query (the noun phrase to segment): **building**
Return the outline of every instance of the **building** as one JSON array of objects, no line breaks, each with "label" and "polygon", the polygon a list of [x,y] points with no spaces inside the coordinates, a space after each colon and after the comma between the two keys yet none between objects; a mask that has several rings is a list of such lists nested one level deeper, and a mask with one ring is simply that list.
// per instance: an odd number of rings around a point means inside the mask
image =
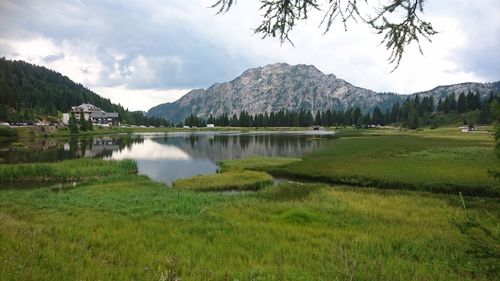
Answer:
[{"label": "building", "polygon": [[73,112],[77,121],[83,118],[86,120],[91,120],[92,124],[108,126],[111,125],[118,125],[119,121],[119,116],[117,112],[110,113],[106,112],[99,108],[91,104],[84,103],[78,106],[72,107],[70,113],[64,113],[62,120],[63,124],[68,124],[70,116]]}]

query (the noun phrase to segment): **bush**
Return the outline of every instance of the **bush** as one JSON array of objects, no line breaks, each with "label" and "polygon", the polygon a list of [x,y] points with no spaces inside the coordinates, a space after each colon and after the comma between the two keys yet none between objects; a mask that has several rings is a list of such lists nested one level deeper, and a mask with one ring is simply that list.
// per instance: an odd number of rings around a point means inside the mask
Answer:
[{"label": "bush", "polygon": [[18,138],[19,136],[17,131],[11,128],[5,127],[0,127],[0,137],[9,138]]}]

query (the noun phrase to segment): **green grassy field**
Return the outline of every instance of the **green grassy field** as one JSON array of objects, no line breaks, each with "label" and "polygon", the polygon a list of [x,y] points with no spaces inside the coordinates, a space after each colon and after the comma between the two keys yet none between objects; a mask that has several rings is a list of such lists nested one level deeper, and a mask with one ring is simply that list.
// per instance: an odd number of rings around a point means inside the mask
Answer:
[{"label": "green grassy field", "polygon": [[[276,175],[307,180],[314,180],[339,184],[346,184],[358,186],[371,186],[383,188],[422,190],[456,194],[460,192],[471,195],[500,196],[500,191],[498,182],[488,174],[488,170],[498,168],[499,163],[493,150],[493,139],[490,133],[477,133],[462,134],[443,129],[436,131],[430,130],[422,132],[404,132],[383,130],[375,131],[349,131],[339,138],[329,142],[322,148],[310,154],[304,156],[302,160],[285,165],[276,167],[255,165],[249,169],[264,170]],[[238,165],[246,165],[244,160]]]},{"label": "green grassy field", "polygon": [[[245,173],[249,169],[333,182],[344,178],[367,181],[346,183],[373,185],[378,188],[340,185],[285,183],[266,187],[251,193],[198,192],[169,187],[132,173],[137,169],[132,161],[114,162],[81,159],[49,164],[18,165],[0,165],[4,180],[0,185],[0,280],[350,280],[493,280],[500,275],[500,208],[497,192],[498,184],[485,172],[499,166],[492,149],[493,141],[489,134],[460,134],[443,128],[438,131],[402,132],[391,130],[346,130],[319,150],[300,159],[266,158],[226,161],[220,165],[226,173]],[[12,175],[23,171],[31,181],[45,181],[46,175],[65,175],[78,167],[82,176],[75,188],[61,189],[55,184],[44,188],[22,189],[11,188]],[[442,192],[436,186],[446,186],[451,194],[392,189],[423,189]],[[460,196],[457,191],[488,196]],[[236,176],[227,178],[228,182],[238,181]],[[96,175],[98,169],[109,170]]]},{"label": "green grassy field", "polygon": [[3,190],[0,195],[0,280],[176,280],[160,278],[169,274],[187,280],[474,280],[489,280],[498,274],[499,235],[497,203],[491,199],[465,199],[468,207],[464,212],[458,196],[421,194],[413,192],[379,191],[370,189],[332,188],[326,186],[289,184],[266,188],[254,194],[224,195],[217,193],[200,193],[171,189],[140,176],[130,175],[92,182],[64,192],[56,192],[46,188],[31,190]]},{"label": "green grassy field", "polygon": [[187,189],[195,191],[222,191],[237,190],[241,191],[246,190],[257,190],[273,183],[273,177],[265,172],[252,171],[248,170],[237,170],[233,171],[228,171],[212,175],[201,175],[186,179],[179,179],[173,183],[173,187]]}]

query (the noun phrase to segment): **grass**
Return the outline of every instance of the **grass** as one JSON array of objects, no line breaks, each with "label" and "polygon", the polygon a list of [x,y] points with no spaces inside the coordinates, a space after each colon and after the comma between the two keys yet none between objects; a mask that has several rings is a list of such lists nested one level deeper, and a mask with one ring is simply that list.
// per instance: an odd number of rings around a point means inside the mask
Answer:
[{"label": "grass", "polygon": [[69,160],[53,163],[10,164],[6,164],[0,165],[0,182],[59,182],[78,181],[98,178],[113,175],[121,175],[138,172],[136,164],[133,160],[117,161],[110,161],[99,159],[91,159],[83,158],[75,160]]},{"label": "grass", "polygon": [[301,159],[297,158],[275,157],[251,157],[243,160],[241,159],[225,160],[220,162],[219,166],[222,171],[233,170],[263,170],[276,167],[285,165],[301,161]]},{"label": "grass", "polygon": [[276,167],[267,167],[262,169],[276,175],[294,178],[360,186],[368,186],[384,188],[423,190],[444,193],[465,194],[487,196],[500,196],[499,184],[488,174],[488,170],[500,166],[493,151],[493,140],[491,134],[481,134],[435,133],[431,131],[412,133],[376,132],[364,131],[351,136],[346,136],[330,141],[322,148],[304,157],[299,161]]},{"label": "grass", "polygon": [[[484,172],[498,164],[494,156],[491,136],[487,134],[461,134],[443,129],[417,132],[358,130],[341,133],[342,137],[327,142],[322,149],[305,156],[301,159],[263,158],[222,162],[224,173],[187,180],[194,189],[212,182],[233,184],[241,180],[242,174],[255,173],[249,169],[333,182],[376,186],[380,189],[336,185],[287,183],[265,187],[251,193],[224,194],[169,187],[130,172],[135,170],[135,164],[129,161],[117,162],[82,159],[29,166],[33,170],[31,179],[45,180],[44,175],[81,175],[80,183],[75,188],[59,189],[48,183],[47,188],[14,189],[19,183],[11,183],[14,174],[22,175],[20,165],[0,165],[0,171],[9,170],[0,190],[0,280],[320,280],[496,280],[500,274],[500,206],[497,197],[460,197],[457,192],[464,191],[469,194],[497,196],[498,184]],[[403,190],[390,190],[386,188],[439,191],[440,184],[450,189],[448,194]],[[59,180],[72,177],[53,176]]]},{"label": "grass", "polygon": [[233,190],[237,191],[250,190],[257,190],[273,183],[273,177],[265,172],[257,171],[301,161],[302,160],[295,158],[271,157],[253,157],[243,160],[226,160],[219,163],[221,173],[210,175],[201,175],[186,179],[179,179],[172,184],[175,187],[197,191],[228,191]]},{"label": "grass", "polygon": [[180,179],[174,182],[173,185],[175,187],[197,191],[217,191],[240,190],[238,191],[247,190],[257,190],[265,186],[273,183],[273,177],[266,173],[262,172],[243,170],[234,170],[232,171],[228,171],[212,175],[201,175],[186,179]]},{"label": "grass", "polygon": [[[468,207],[466,216],[458,196],[436,195],[367,189],[334,188],[315,184],[286,184],[265,188],[255,193],[224,196],[219,193],[202,193],[170,188],[137,175],[125,175],[117,177],[101,179],[64,192],[54,192],[50,189],[0,190],[0,280],[129,280],[160,280],[168,274],[187,280],[478,280],[490,280],[498,275],[498,204],[487,198]],[[465,198],[466,205],[479,199]],[[484,206],[494,206],[488,212]]]}]

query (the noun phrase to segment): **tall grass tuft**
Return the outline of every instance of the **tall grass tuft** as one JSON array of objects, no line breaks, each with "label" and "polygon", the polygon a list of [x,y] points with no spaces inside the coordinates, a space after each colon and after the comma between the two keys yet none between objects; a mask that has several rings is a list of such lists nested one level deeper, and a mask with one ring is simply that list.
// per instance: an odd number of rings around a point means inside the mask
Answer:
[{"label": "tall grass tuft", "polygon": [[273,178],[268,173],[262,172],[243,170],[238,170],[236,171],[230,171],[212,175],[203,175],[197,176],[187,179],[182,179],[178,180],[173,183],[174,187],[198,191],[217,191],[240,190],[257,190],[273,183]]},{"label": "tall grass tuft", "polygon": [[94,179],[112,175],[123,175],[137,173],[137,163],[133,160],[110,161],[99,159],[94,159],[82,158],[74,160],[67,160],[55,163],[42,163],[16,164],[0,165],[0,182],[60,182],[79,181],[89,179]]}]

